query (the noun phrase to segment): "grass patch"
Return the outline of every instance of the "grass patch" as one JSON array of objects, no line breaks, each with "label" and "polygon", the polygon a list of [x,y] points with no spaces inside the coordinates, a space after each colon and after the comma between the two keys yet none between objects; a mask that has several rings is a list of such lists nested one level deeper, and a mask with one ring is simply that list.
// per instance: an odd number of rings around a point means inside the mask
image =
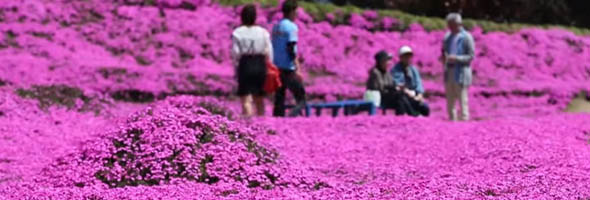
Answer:
[{"label": "grass patch", "polygon": [[[101,111],[102,106],[97,103],[95,99],[85,95],[81,89],[64,85],[54,85],[44,86],[36,85],[31,88],[27,89],[20,88],[16,90],[17,95],[23,98],[33,99],[37,100],[41,109],[45,110],[52,106],[60,106],[65,107],[69,109],[76,109],[83,112],[93,111],[97,114]],[[79,103],[83,103],[80,106]]]},{"label": "grass patch", "polygon": [[[485,32],[496,31],[507,32],[512,33],[524,28],[534,27],[546,29],[553,28],[559,28],[567,30],[579,35],[590,35],[590,29],[581,28],[569,26],[553,25],[537,25],[518,23],[499,23],[483,20],[465,19],[464,24],[466,28],[470,29],[476,26],[481,27]],[[314,3],[299,1],[301,7],[317,21],[321,21],[326,19],[326,14],[336,14],[337,19],[334,21],[341,22],[345,22],[351,13],[362,13],[370,9],[364,9],[354,6],[349,5],[345,6],[339,6],[327,3],[327,4]],[[404,30],[408,28],[410,24],[417,23],[422,25],[427,30],[440,30],[446,28],[446,21],[442,18],[432,17],[428,17],[410,14],[399,10],[376,10],[381,17],[392,17],[398,19],[400,22],[400,30]],[[236,6],[255,2],[267,7],[274,6],[278,6],[278,0],[217,0],[220,4],[228,6]]]},{"label": "grass patch", "polygon": [[11,30],[7,30],[4,34],[4,39],[0,44],[0,49],[12,47],[15,48],[20,48],[20,44],[17,41],[18,34],[17,34]]},{"label": "grass patch", "polygon": [[140,55],[134,57],[137,63],[142,66],[148,66],[152,64],[152,61],[151,61],[145,57]]},{"label": "grass patch", "polygon": [[110,67],[103,67],[99,69],[98,68],[97,72],[102,75],[103,78],[108,79],[109,77],[116,76],[123,76],[127,74],[127,70],[126,68]]},{"label": "grass patch", "polygon": [[156,96],[151,92],[147,91],[143,91],[135,89],[125,89],[127,90],[122,90],[116,91],[110,95],[112,98],[118,101],[121,101],[135,103],[150,103],[156,100]]}]

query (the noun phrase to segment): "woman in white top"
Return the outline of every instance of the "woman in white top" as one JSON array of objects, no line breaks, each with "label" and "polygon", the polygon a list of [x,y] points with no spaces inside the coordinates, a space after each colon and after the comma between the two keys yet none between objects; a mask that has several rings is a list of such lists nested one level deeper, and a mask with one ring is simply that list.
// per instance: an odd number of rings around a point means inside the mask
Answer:
[{"label": "woman in white top", "polygon": [[263,116],[265,112],[264,101],[264,97],[265,93],[263,88],[266,77],[266,64],[268,60],[272,60],[272,46],[269,32],[261,27],[255,24],[257,16],[255,5],[247,5],[242,9],[241,16],[242,25],[233,31],[232,38],[232,57],[234,65],[237,69],[238,87],[237,95],[240,96],[244,115],[249,117],[253,115],[252,101],[254,101],[258,115]]}]

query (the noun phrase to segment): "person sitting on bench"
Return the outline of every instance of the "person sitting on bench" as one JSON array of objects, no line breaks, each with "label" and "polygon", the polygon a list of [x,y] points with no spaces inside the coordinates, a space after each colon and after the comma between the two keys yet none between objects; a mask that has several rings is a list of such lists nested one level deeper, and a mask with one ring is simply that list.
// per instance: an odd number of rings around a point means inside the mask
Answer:
[{"label": "person sitting on bench", "polygon": [[402,115],[407,114],[413,116],[429,116],[430,110],[428,105],[424,101],[424,89],[419,72],[416,67],[412,64],[413,52],[409,46],[403,46],[399,52],[400,60],[391,71],[396,90],[398,93],[396,113],[398,115]]},{"label": "person sitting on bench", "polygon": [[374,103],[375,106],[384,108],[388,108],[392,109],[395,108],[393,104],[395,97],[395,87],[392,76],[388,71],[388,67],[391,63],[392,55],[387,52],[383,50],[378,52],[375,56],[375,66],[369,70],[369,77],[366,84],[367,91],[366,91],[364,96],[364,100]]}]

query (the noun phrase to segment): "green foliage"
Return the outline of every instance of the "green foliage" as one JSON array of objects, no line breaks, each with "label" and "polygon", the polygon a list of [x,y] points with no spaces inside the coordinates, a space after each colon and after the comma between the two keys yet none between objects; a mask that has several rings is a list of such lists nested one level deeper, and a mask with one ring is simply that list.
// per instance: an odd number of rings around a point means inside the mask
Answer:
[{"label": "green foliage", "polygon": [[207,171],[207,163],[212,163],[213,161],[213,156],[209,155],[206,155],[205,158],[202,159],[199,164],[200,167],[199,167],[201,174],[198,178],[198,182],[208,183],[209,184],[213,184],[219,181],[219,178],[217,177],[211,176]]},{"label": "green foliage", "polygon": [[279,5],[279,1],[277,0],[218,0],[218,2],[224,5],[232,5],[230,6],[242,5],[252,3],[260,3],[261,5],[270,6],[277,6]]},{"label": "green foliage", "polygon": [[233,194],[239,194],[239,191],[234,189],[230,190],[226,190],[222,192],[221,191],[221,196],[226,197]]},{"label": "green foliage", "polygon": [[211,102],[203,101],[199,103],[199,105],[211,113],[211,114],[218,115],[226,117],[231,120],[234,120],[235,118],[233,112],[226,108],[219,105],[219,104]]},{"label": "green foliage", "polygon": [[20,48],[20,46],[16,39],[17,39],[18,35],[11,30],[7,30],[4,34],[4,40],[0,42],[0,49],[11,47],[18,48]]},{"label": "green foliage", "polygon": [[114,100],[121,101],[136,103],[150,103],[156,100],[156,96],[152,93],[151,92],[134,89],[125,89],[127,90],[123,90],[115,91],[115,92],[111,94],[111,96]]},{"label": "green foliage", "polygon": [[[101,106],[92,98],[85,95],[81,89],[64,85],[60,85],[40,86],[36,85],[29,89],[20,88],[16,90],[17,95],[24,98],[34,99],[38,101],[41,109],[46,109],[52,106],[61,106],[65,107],[69,109],[78,109],[78,111],[93,111],[96,113],[100,113]],[[81,108],[77,108],[76,102],[80,100],[83,104]]]},{"label": "green foliage", "polygon": [[98,73],[102,75],[103,78],[108,79],[109,77],[118,76],[123,76],[127,74],[127,70],[126,68],[118,67],[102,67],[97,70]]},{"label": "green foliage", "polygon": [[142,66],[147,66],[152,64],[152,61],[149,60],[143,56],[139,55],[138,55],[134,57],[137,63]]},{"label": "green foliage", "polygon": [[[581,35],[590,35],[590,29],[580,28],[567,26],[545,25],[537,25],[514,23],[499,23],[483,20],[466,19],[464,22],[465,26],[470,29],[476,26],[481,27],[485,32],[496,31],[507,32],[511,33],[527,27],[535,27],[547,29],[552,28],[559,28],[571,31],[576,34]],[[339,6],[332,4],[324,4],[305,2],[300,1],[300,6],[316,20],[321,21],[325,19],[326,14],[336,14],[337,17],[336,22],[344,22],[353,13],[361,13],[366,10],[350,5],[344,6]],[[389,16],[400,20],[401,24],[401,30],[406,29],[410,24],[415,23],[421,24],[426,30],[440,30],[446,28],[446,23],[443,18],[427,17],[410,14],[399,10],[376,10],[381,17]],[[231,6],[241,5],[249,3],[258,3],[264,6],[278,6],[278,0],[218,0],[221,4]]]},{"label": "green foliage", "polygon": [[317,191],[318,190],[322,189],[323,188],[329,188],[330,186],[330,185],[324,182],[318,182],[314,184],[313,189]]}]

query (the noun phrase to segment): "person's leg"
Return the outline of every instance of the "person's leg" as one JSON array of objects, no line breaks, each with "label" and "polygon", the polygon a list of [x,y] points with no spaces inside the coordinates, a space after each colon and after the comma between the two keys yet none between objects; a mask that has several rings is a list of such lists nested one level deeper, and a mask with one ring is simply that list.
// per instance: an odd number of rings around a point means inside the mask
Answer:
[{"label": "person's leg", "polygon": [[296,78],[296,77],[295,73],[293,73],[287,78],[289,83],[287,87],[291,92],[295,98],[296,102],[295,108],[292,109],[288,116],[292,116],[291,117],[300,115],[302,111],[302,109],[305,109],[306,103],[306,95],[304,86],[302,82]]},{"label": "person's leg", "polygon": [[258,116],[264,116],[265,114],[264,96],[254,96],[254,103],[256,107],[256,111]]},{"label": "person's leg", "polygon": [[267,57],[261,56],[263,57],[258,57],[256,60],[256,68],[253,68],[254,72],[253,79],[256,89],[254,90],[253,97],[254,103],[256,107],[256,114],[259,116],[264,116],[265,114],[265,110],[264,99],[266,95],[264,88],[265,83],[267,75],[266,62]]},{"label": "person's leg", "polygon": [[399,116],[409,114],[408,108],[409,110],[409,104],[405,95],[400,93],[399,93],[396,94],[395,107],[394,105],[396,112],[395,110],[395,115]]},{"label": "person's leg", "polygon": [[461,111],[461,115],[460,120],[464,121],[468,121],[470,117],[468,101],[469,96],[468,91],[469,88],[466,86],[460,86],[459,91],[460,89],[460,97]]},{"label": "person's leg", "polygon": [[399,95],[398,106],[399,110],[399,113],[396,109],[396,115],[404,115],[417,116],[418,114],[414,108],[411,101],[412,101],[410,97],[403,93]]},{"label": "person's leg", "polygon": [[425,116],[429,116],[430,110],[428,104],[424,103],[426,102],[415,101],[417,100],[412,100],[412,105],[415,111],[420,115]]},{"label": "person's leg", "polygon": [[287,73],[289,73],[289,72],[281,70],[280,77],[282,84],[282,86],[276,91],[275,96],[273,114],[273,116],[278,117],[284,117],[285,115],[285,103],[287,84]]},{"label": "person's leg", "polygon": [[245,116],[248,117],[252,116],[253,112],[252,111],[252,99],[251,95],[245,95],[240,97],[243,112],[241,113]]},{"label": "person's leg", "polygon": [[430,112],[430,110],[429,105],[424,102],[419,102],[417,106],[418,110],[420,114],[421,115],[427,117],[429,116]]},{"label": "person's leg", "polygon": [[421,113],[423,116],[428,117],[430,114],[430,109],[428,104],[424,102],[423,102],[419,105],[421,105]]},{"label": "person's leg", "polygon": [[274,102],[273,116],[278,117],[284,117],[285,115],[285,105],[286,88],[283,82],[283,86],[276,91]]},{"label": "person's leg", "polygon": [[420,115],[419,108],[419,102],[413,99],[413,97],[407,96],[406,95],[405,99],[407,106],[408,115],[416,117]]},{"label": "person's leg", "polygon": [[385,116],[387,108],[388,109],[395,109],[395,97],[393,92],[381,92],[380,95],[380,106],[383,110],[383,113]]},{"label": "person's leg", "polygon": [[392,109],[394,110],[394,114],[398,116],[408,114],[407,109],[402,98],[402,93],[398,91],[392,90],[388,90],[388,91],[381,93],[381,107],[384,109],[383,112],[385,115],[387,109]]},{"label": "person's leg", "polygon": [[454,121],[458,120],[457,119],[456,102],[455,82],[454,84],[451,79],[445,83],[445,91],[447,103],[447,109],[449,120]]}]

